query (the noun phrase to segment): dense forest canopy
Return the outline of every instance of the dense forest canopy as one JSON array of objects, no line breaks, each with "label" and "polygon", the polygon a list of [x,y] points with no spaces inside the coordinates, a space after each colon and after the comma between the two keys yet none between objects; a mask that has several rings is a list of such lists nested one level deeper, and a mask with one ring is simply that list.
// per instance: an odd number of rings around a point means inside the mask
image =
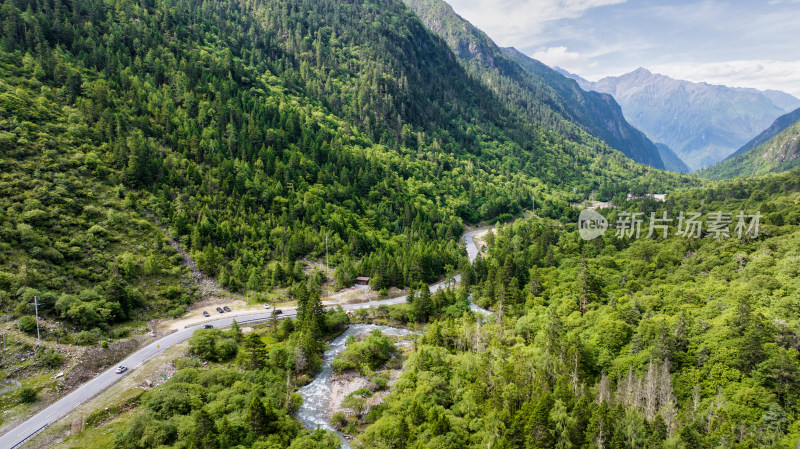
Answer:
[{"label": "dense forest canopy", "polygon": [[[730,182],[670,195],[666,203],[635,201],[627,211],[676,215],[681,211],[763,214],[758,238],[732,234],[730,239],[690,238],[674,235],[619,239],[612,232],[589,242],[579,237],[574,223],[560,223],[536,217],[515,222],[490,236],[487,256],[478,258],[464,276],[477,302],[494,309],[494,320],[482,323],[470,316],[438,320],[430,325],[419,349],[411,357],[381,417],[359,437],[359,447],[584,447],[589,448],[694,447],[794,447],[800,435],[799,291],[797,258],[800,239],[800,183],[797,171],[756,180]],[[603,210],[611,224],[625,210]]]}]

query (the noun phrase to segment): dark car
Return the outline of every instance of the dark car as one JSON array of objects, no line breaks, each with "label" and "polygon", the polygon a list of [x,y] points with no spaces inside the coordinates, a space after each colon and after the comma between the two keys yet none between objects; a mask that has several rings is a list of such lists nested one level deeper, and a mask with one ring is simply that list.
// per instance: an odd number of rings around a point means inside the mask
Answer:
[{"label": "dark car", "polygon": [[128,369],[127,367],[123,366],[119,366],[115,371],[116,374],[121,374],[127,371]]},{"label": "dark car", "polygon": [[275,309],[274,312],[275,315],[278,315],[283,313],[281,309]]},{"label": "dark car", "polygon": [[202,313],[204,317],[209,317],[210,315],[207,311],[203,311],[203,313]]},{"label": "dark car", "polygon": [[203,329],[212,329],[213,327],[213,325],[209,324],[207,324],[203,326]]},{"label": "dark car", "polygon": [[220,313],[224,313],[223,309],[221,307],[217,307],[216,310]]},{"label": "dark car", "polygon": [[230,312],[231,310],[228,306],[224,306],[223,308],[225,312]]}]

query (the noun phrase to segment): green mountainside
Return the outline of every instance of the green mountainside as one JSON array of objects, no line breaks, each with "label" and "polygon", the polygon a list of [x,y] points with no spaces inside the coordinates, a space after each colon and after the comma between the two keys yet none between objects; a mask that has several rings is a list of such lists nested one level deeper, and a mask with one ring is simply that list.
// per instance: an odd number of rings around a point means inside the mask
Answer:
[{"label": "green mountainside", "polygon": [[626,122],[619,107],[611,96],[582,90],[576,82],[513,49],[501,49],[484,33],[456,14],[450,5],[442,0],[405,0],[427,27],[444,39],[465,67],[475,78],[479,79],[519,113],[547,127],[560,126],[560,122],[566,121],[576,124],[587,132],[597,137],[637,162],[660,168],[664,165],[654,144],[641,133]]},{"label": "green mountainside", "polygon": [[[110,169],[103,161],[106,149],[92,141],[87,123],[77,106],[65,106],[60,89],[40,83],[34,71],[39,67],[30,55],[14,58],[5,53],[0,60],[0,233],[0,301],[5,311],[16,316],[33,315],[36,296],[40,314],[58,316],[85,330],[103,328],[108,324],[152,317],[146,310],[182,314],[191,299],[191,292],[183,288],[180,281],[184,274],[180,255],[166,242],[164,234],[141,211],[135,195],[121,185],[120,172]],[[75,335],[57,327],[52,337],[63,342],[72,342]],[[94,342],[100,335],[80,336]],[[51,337],[45,328],[45,338]]]},{"label": "green mountainside", "polygon": [[586,92],[573,80],[564,76],[547,66],[533,59],[513,48],[507,48],[502,50],[522,66],[525,71],[532,76],[541,79],[543,83],[556,91],[561,101],[563,113],[570,120],[583,126],[587,131],[603,140],[638,162],[676,172],[689,172],[673,164],[668,166],[660,149],[641,132],[626,121],[620,106],[611,95],[592,91]]},{"label": "green mountainside", "polygon": [[733,156],[698,173],[697,175],[712,179],[721,179],[742,176],[749,176],[786,171],[800,166],[800,109],[794,112],[781,117],[769,128],[742,149],[746,151],[738,151]]},{"label": "green mountainside", "polygon": [[[466,73],[446,44],[427,29],[403,3],[290,0],[265,3],[210,2],[110,3],[93,0],[46,2],[10,0],[0,10],[5,33],[2,39],[2,132],[4,166],[17,171],[26,157],[27,182],[18,182],[4,170],[2,229],[9,229],[7,244],[16,246],[17,257],[2,260],[4,301],[11,309],[29,301],[28,287],[44,292],[75,294],[95,287],[91,279],[108,278],[101,269],[95,277],[21,278],[17,267],[62,260],[48,248],[58,238],[67,247],[54,246],[60,253],[86,255],[67,239],[101,225],[108,232],[95,247],[121,240],[131,253],[159,233],[137,242],[103,221],[116,198],[125,200],[123,212],[141,221],[151,213],[194,258],[199,269],[233,291],[262,291],[303,280],[299,258],[321,259],[328,245],[338,285],[348,285],[356,275],[370,275],[376,289],[433,281],[464,260],[457,241],[465,222],[510,219],[536,200],[541,213],[558,217],[574,202],[598,191],[609,197],[633,191],[646,193],[697,181],[651,171],[632,162],[560,117],[534,123]],[[82,174],[79,187],[93,191],[94,199],[77,202],[72,209],[59,209],[58,199],[19,200],[36,179],[69,175],[53,166],[55,158]],[[78,222],[52,228],[49,219],[70,221],[78,208],[96,203],[104,208]],[[131,286],[145,279],[145,260],[153,250],[145,247],[132,262]],[[115,261],[117,248],[109,247],[103,257]],[[27,232],[43,238],[25,246]],[[70,195],[81,195],[81,189],[64,187]],[[82,304],[102,301],[88,295]],[[62,307],[52,313],[68,319]]]}]

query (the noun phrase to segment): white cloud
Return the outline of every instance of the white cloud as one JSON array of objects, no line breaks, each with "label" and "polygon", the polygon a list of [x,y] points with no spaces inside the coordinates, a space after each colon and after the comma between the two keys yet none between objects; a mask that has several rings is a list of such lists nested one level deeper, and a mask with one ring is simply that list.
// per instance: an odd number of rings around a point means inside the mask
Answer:
[{"label": "white cloud", "polygon": [[550,66],[558,66],[589,79],[625,73],[641,66],[676,78],[742,87],[783,90],[800,98],[800,64],[785,59],[797,59],[796,40],[792,38],[800,25],[800,0],[768,0],[759,5],[733,0],[684,0],[676,2],[609,0],[447,0],[456,12],[485,32],[500,46],[513,46]]},{"label": "white cloud", "polygon": [[552,67],[556,66],[563,67],[568,67],[583,59],[579,53],[568,51],[565,46],[559,46],[557,47],[550,47],[542,51],[535,52],[532,57]]},{"label": "white cloud", "polygon": [[587,10],[598,7],[624,3],[628,0],[501,0],[493,2],[487,2],[483,0],[450,0],[449,2],[456,12],[489,35],[501,46],[520,45],[520,41],[527,40],[543,31],[546,23],[564,19],[570,19],[579,17]]},{"label": "white cloud", "polygon": [[735,87],[750,87],[760,89],[779,89],[800,98],[800,61],[744,60],[706,63],[683,63],[654,65],[647,67],[651,71],[676,78],[697,82],[707,82],[711,84],[720,84]]}]

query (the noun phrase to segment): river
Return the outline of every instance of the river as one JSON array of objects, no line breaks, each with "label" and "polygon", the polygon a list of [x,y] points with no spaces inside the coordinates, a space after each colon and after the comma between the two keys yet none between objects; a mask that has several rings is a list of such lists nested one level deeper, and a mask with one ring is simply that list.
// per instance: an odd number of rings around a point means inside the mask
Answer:
[{"label": "river", "polygon": [[[408,336],[414,333],[405,329],[388,326],[368,324],[356,324],[348,327],[346,331],[332,341],[322,357],[323,364],[321,372],[316,376],[312,382],[298,390],[303,400],[302,404],[297,413],[297,418],[309,430],[321,429],[336,432],[342,442],[342,449],[351,449],[350,445],[343,435],[331,426],[329,422],[330,416],[329,404],[331,395],[332,375],[332,362],[341,351],[345,348],[348,337],[352,335],[356,336],[366,334],[376,329],[391,337]],[[470,262],[474,261],[479,252],[473,240],[475,236],[487,230],[483,229],[465,233],[462,237]],[[474,312],[486,316],[491,315],[491,312],[476,305],[470,295],[470,309]],[[453,278],[454,283],[460,281],[460,274]],[[446,286],[447,282],[434,286],[439,287]],[[405,296],[396,299],[405,301]]]}]

